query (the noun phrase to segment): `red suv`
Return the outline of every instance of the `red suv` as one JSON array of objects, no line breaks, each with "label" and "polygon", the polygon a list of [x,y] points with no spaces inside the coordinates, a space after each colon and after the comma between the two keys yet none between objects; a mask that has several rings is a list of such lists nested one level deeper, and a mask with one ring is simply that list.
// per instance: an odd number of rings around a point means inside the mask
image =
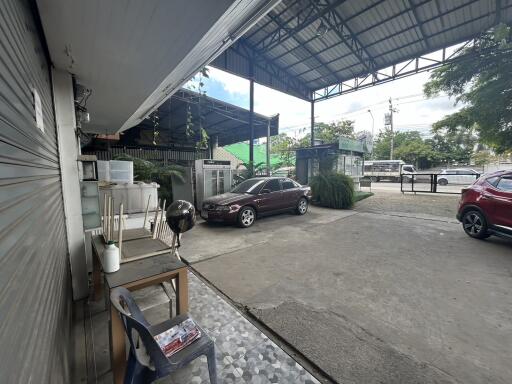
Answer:
[{"label": "red suv", "polygon": [[512,171],[498,171],[481,177],[473,184],[469,187],[462,190],[462,194],[457,215],[457,219],[462,222],[464,231],[471,237],[482,239],[492,235],[496,235],[509,238],[512,238]]}]

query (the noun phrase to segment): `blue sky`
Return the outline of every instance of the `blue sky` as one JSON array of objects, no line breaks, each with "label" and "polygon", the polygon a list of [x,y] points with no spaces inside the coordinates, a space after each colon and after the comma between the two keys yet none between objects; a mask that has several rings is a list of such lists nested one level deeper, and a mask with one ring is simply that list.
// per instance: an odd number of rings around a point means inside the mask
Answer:
[{"label": "blue sky", "polygon": [[[371,109],[374,120],[374,130],[375,136],[384,126],[384,115],[388,108],[388,100],[390,96],[399,113],[394,114],[395,129],[401,131],[418,130],[425,136],[429,136],[432,123],[457,110],[452,100],[443,95],[434,99],[427,100],[423,95],[423,85],[429,78],[430,73],[426,72],[330,99],[315,104],[315,121],[330,122],[344,119],[355,120],[355,131],[372,130],[372,118],[367,109]],[[309,126],[310,112],[310,107],[309,103],[255,83],[255,111],[265,115],[280,114],[280,131],[298,138],[305,134],[304,128]],[[209,69],[210,78],[205,80],[206,95],[249,109],[249,81],[214,68]]]},{"label": "blue sky", "polygon": [[[218,79],[219,75],[215,76],[217,74],[214,69],[210,81],[207,80],[205,88],[207,92],[207,95],[221,100],[238,106],[244,108],[249,109],[249,92],[245,93],[245,94],[237,92],[229,92],[225,87],[225,83]],[[242,84],[246,82],[249,88],[249,82],[243,79],[238,79]]]}]

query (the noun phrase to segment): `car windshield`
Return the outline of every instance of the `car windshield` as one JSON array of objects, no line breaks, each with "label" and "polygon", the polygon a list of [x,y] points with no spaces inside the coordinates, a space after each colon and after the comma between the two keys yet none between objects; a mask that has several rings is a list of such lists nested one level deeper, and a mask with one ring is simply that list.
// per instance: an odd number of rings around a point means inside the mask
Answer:
[{"label": "car windshield", "polygon": [[257,193],[260,187],[264,182],[266,180],[262,179],[250,179],[243,182],[236,187],[231,191],[234,193],[246,193],[253,194]]}]

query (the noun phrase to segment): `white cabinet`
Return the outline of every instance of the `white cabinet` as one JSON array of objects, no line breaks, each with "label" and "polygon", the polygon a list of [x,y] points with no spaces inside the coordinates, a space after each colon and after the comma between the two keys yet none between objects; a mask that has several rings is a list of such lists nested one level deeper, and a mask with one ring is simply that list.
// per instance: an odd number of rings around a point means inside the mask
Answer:
[{"label": "white cabinet", "polygon": [[94,181],[82,181],[80,183],[82,211],[82,215],[84,230],[88,230],[97,228],[101,227],[101,217],[100,210],[99,197],[98,182]]}]

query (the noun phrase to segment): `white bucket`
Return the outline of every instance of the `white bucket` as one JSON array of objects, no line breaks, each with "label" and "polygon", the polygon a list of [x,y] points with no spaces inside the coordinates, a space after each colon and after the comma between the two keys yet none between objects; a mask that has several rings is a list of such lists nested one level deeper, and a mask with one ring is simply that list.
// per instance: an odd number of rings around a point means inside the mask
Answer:
[{"label": "white bucket", "polygon": [[116,246],[113,241],[109,241],[105,248],[103,255],[103,269],[105,273],[112,273],[118,271],[120,267],[120,263],[119,250]]}]

